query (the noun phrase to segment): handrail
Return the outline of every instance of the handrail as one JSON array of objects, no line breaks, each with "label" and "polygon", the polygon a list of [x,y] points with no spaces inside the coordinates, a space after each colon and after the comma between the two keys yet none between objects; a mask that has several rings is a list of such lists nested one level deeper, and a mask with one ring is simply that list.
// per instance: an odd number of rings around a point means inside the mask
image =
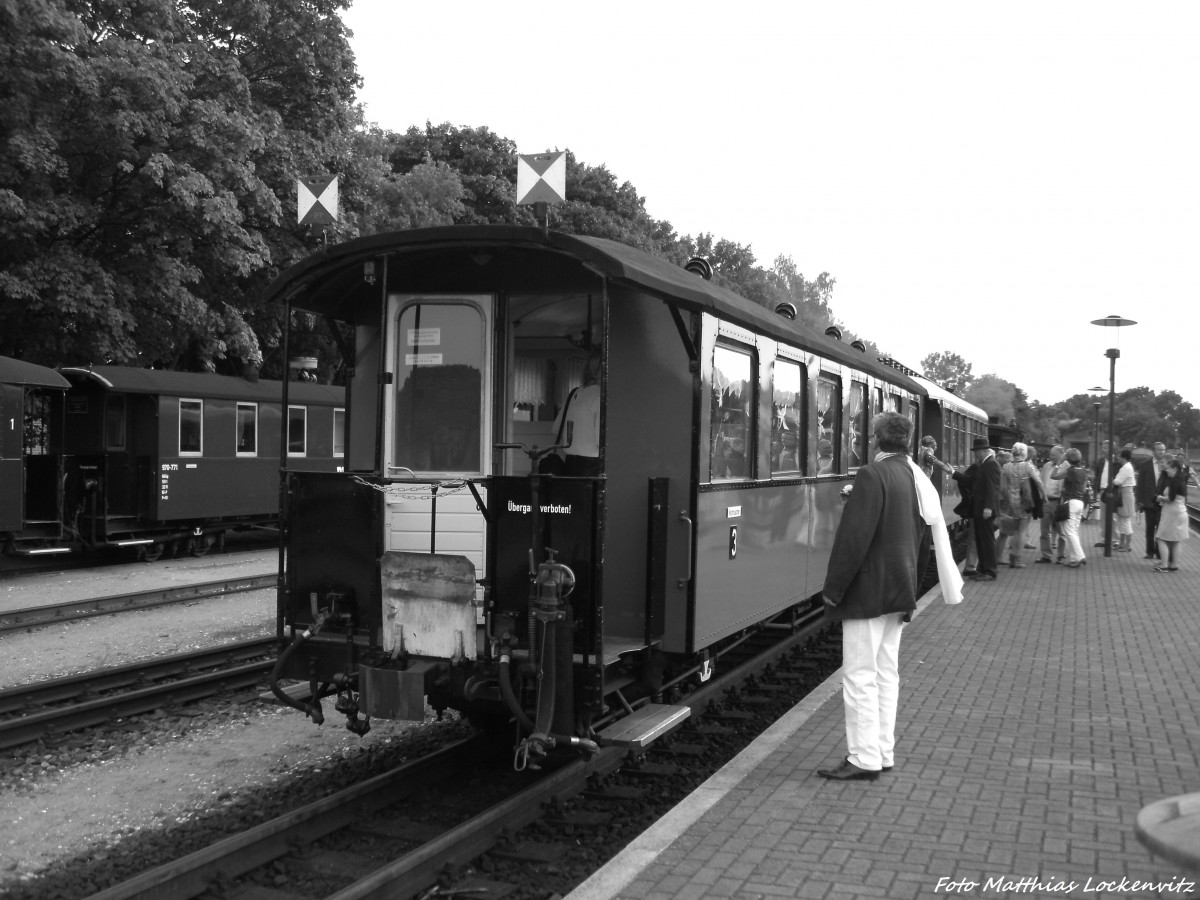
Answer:
[{"label": "handrail", "polygon": [[687,565],[685,575],[677,581],[677,587],[682,589],[692,580],[694,567],[693,540],[694,542],[694,521],[690,518],[686,509],[680,511],[679,520],[687,524],[688,532],[686,545],[687,553]]}]

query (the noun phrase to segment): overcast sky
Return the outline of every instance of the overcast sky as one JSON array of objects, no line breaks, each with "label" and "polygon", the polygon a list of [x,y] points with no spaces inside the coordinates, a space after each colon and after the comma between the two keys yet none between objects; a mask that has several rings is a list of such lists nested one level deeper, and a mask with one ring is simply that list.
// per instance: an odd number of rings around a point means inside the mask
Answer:
[{"label": "overcast sky", "polygon": [[[394,132],[427,122],[489,128],[528,154],[562,148],[634,185],[652,217],[669,221],[681,235],[707,232],[751,247],[762,267],[787,254],[809,279],[826,270],[837,280],[831,303],[837,319],[914,369],[928,353],[952,349],[973,365],[973,374],[996,373],[1046,404],[1109,382],[1108,347],[1120,347],[1115,386],[1173,390],[1200,407],[1200,385],[1191,350],[1196,338],[1200,218],[1200,3],[1018,2],[724,2],[649,0],[594,3],[356,0],[348,15],[368,119]],[[1131,328],[1099,328],[1089,321],[1116,314],[1139,322]]]}]

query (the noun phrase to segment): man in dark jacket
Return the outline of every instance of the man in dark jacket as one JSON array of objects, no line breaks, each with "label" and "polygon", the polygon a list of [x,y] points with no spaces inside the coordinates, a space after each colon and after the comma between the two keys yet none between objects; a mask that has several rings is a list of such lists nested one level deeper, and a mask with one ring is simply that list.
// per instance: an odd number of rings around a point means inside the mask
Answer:
[{"label": "man in dark jacket", "polygon": [[975,473],[972,485],[972,520],[978,557],[977,572],[971,579],[981,581],[994,581],[997,575],[996,546],[993,521],[998,512],[1000,497],[1000,467],[986,438],[976,438],[971,448],[975,457]]},{"label": "man in dark jacket", "polygon": [[898,657],[902,624],[910,620],[930,554],[930,529],[920,514],[913,468],[906,456],[914,428],[909,418],[892,412],[876,416],[874,430],[877,454],[872,462],[858,470],[835,536],[823,590],[827,616],[842,621],[843,686],[848,756],[835,768],[818,770],[820,777],[836,780],[875,780],[894,765],[895,724],[899,684]]},{"label": "man in dark jacket", "polygon": [[1161,508],[1157,501],[1158,491],[1158,479],[1166,465],[1166,449],[1164,443],[1156,442],[1153,447],[1152,456],[1141,463],[1136,469],[1136,493],[1135,497],[1138,508],[1143,513],[1145,525],[1145,559],[1159,559],[1158,546],[1155,536],[1160,516]]}]

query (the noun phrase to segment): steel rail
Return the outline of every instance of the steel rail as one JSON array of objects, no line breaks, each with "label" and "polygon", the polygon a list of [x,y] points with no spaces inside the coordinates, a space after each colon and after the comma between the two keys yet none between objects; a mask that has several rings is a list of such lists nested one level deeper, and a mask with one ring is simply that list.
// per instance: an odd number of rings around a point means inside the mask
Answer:
[{"label": "steel rail", "polygon": [[[175,861],[143,873],[130,880],[94,895],[92,900],[187,900],[208,890],[218,877],[235,877],[296,850],[297,845],[309,843],[402,800],[409,793],[428,784],[433,775],[417,766],[446,766],[450,778],[459,770],[452,754],[468,744],[484,748],[486,736],[475,736],[413,763],[330,796]],[[584,791],[593,775],[606,775],[619,769],[630,753],[624,747],[606,747],[593,756],[572,761],[540,778],[538,782],[330,896],[327,900],[380,900],[413,896],[434,884],[447,865],[464,864],[493,847],[504,834],[538,819],[546,803],[566,800]],[[819,608],[786,633],[777,632],[778,642],[730,671],[717,674],[682,700],[696,712],[724,698],[727,690],[755,675],[824,629]]]},{"label": "steel rail", "polygon": [[298,844],[310,843],[380,809],[396,804],[415,791],[425,789],[431,783],[451,778],[459,771],[468,757],[483,746],[482,738],[477,735],[456,742],[429,755],[230,837],[175,861],[144,872],[134,878],[93,895],[91,900],[181,900],[202,894],[219,877],[235,877],[293,851]]},{"label": "steel rail", "polygon": [[[167,705],[189,702],[208,697],[218,692],[257,686],[274,663],[273,659],[244,662],[248,658],[270,654],[274,645],[274,638],[261,638],[235,644],[145,661],[125,666],[0,691],[0,711],[11,717],[0,720],[0,749],[15,747],[49,737],[100,725],[115,719],[146,713]],[[68,701],[76,698],[83,698],[66,706],[18,715],[21,709],[33,709],[47,703]],[[97,690],[118,690],[113,695],[89,698]],[[167,678],[175,680],[139,687],[153,681]],[[122,691],[118,689],[134,685],[134,690]],[[214,671],[195,672],[215,667]]]},{"label": "steel rail", "polygon": [[277,584],[277,573],[230,579],[73,601],[6,611],[0,611],[0,633],[19,631],[93,617],[269,588]]}]

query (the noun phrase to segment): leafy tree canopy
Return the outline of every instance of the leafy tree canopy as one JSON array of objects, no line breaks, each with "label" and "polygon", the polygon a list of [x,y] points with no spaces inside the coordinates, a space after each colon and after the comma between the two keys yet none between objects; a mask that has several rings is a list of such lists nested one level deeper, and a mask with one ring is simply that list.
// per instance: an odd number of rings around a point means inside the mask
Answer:
[{"label": "leafy tree canopy", "polygon": [[[1157,394],[1148,387],[1138,386],[1115,395],[1113,406],[1114,440],[1119,445],[1149,446],[1160,441],[1170,448],[1200,443],[1200,410],[1196,410],[1177,393],[1169,390]],[[1074,432],[1094,430],[1098,421],[1100,439],[1107,439],[1109,424],[1109,399],[1107,395],[1078,394],[1058,403],[1043,408],[1047,442],[1060,441],[1064,435]]]},{"label": "leafy tree canopy", "polygon": [[285,218],[294,208],[296,175],[321,172],[352,154],[357,74],[339,14],[349,0],[141,0],[137,5],[107,0],[27,0],[18,6],[0,3],[0,98],[0,247],[0,353],[49,364],[103,362],[209,369],[228,357],[257,364],[263,352],[252,322],[252,296],[278,266],[311,249]]},{"label": "leafy tree canopy", "polygon": [[994,374],[985,374],[974,380],[964,393],[964,399],[984,410],[1003,425],[1013,424],[1025,430],[1029,419],[1029,403],[1024,391],[1012,383]]},{"label": "leafy tree canopy", "polygon": [[921,360],[922,374],[927,378],[959,396],[964,396],[975,380],[972,374],[972,365],[961,356],[951,351],[944,351],[930,354]]},{"label": "leafy tree canopy", "polygon": [[[487,128],[428,124],[397,135],[366,124],[354,99],[359,80],[340,14],[350,0],[74,0],[0,0],[0,145],[0,353],[47,364],[112,363],[183,369],[235,371],[247,366],[282,374],[280,310],[260,306],[263,289],[278,272],[320,245],[374,232],[452,223],[535,223],[530,209],[515,204],[516,146]],[[669,222],[651,217],[633,184],[618,181],[606,167],[585,164],[567,151],[567,202],[554,208],[550,225],[565,232],[609,237],[681,263],[696,253],[712,256],[720,282],[769,308],[790,301],[803,322],[820,331],[835,322],[829,303],[835,281],[826,272],[807,282],[789,256],[760,267],[750,247],[711,235],[679,236]],[[339,174],[340,220],[320,233],[295,226],[296,180],[323,174]],[[294,345],[321,353],[330,340],[318,323],[297,315],[292,323]]]}]

